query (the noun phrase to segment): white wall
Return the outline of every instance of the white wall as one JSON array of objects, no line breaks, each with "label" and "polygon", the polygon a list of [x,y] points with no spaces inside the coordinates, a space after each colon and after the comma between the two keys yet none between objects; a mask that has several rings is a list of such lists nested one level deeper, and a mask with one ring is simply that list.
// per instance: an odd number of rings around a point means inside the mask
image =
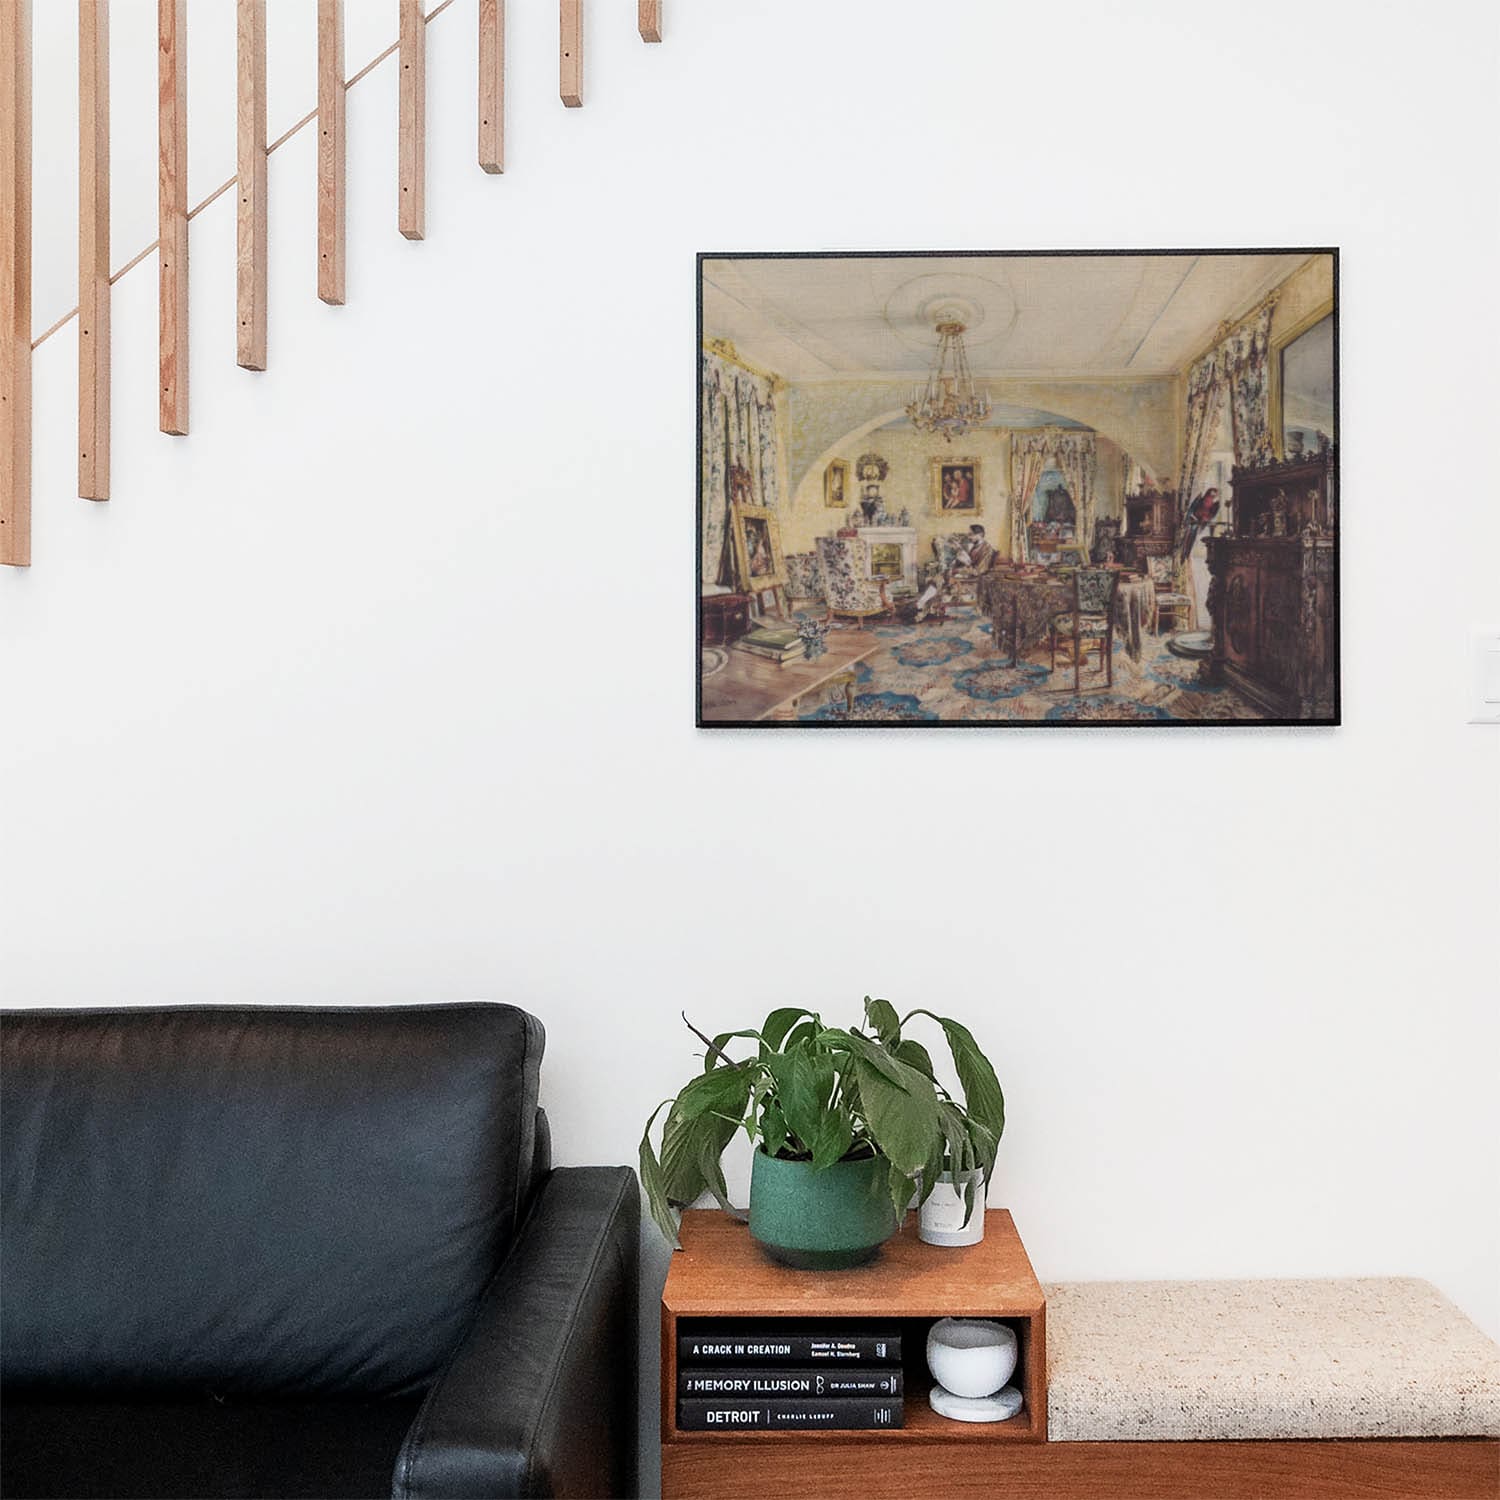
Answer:
[{"label": "white wall", "polygon": [[[1498,405],[1494,199],[1496,14],[1484,5],[1435,0],[1415,28],[1405,7],[1270,0],[1255,13],[1172,0],[1021,7],[966,0],[913,9],[906,0],[666,0],[667,44],[644,48],[621,0],[590,6],[585,109],[557,104],[554,6],[512,3],[508,173],[488,179],[473,165],[474,0],[461,0],[431,25],[429,241],[408,245],[395,232],[393,63],[350,93],[349,307],[314,300],[311,131],[273,157],[270,372],[234,368],[232,198],[193,222],[193,436],[155,432],[154,259],[116,287],[115,497],[105,506],[74,499],[72,329],[38,351],[34,567],[0,576],[1,928],[7,1003],[515,999],[548,1024],[546,1087],[562,1162],[632,1160],[642,1118],[691,1066],[679,1009],[715,1031],[795,1000],[848,1020],[866,990],[966,1017],[997,1060],[1012,1111],[993,1201],[1010,1205],[1044,1278],[1411,1272],[1431,1278],[1494,1334],[1500,1333],[1500,1103],[1494,938],[1500,852],[1500,735],[1465,724],[1466,628],[1496,614],[1500,513],[1482,479],[1463,483],[1444,435],[1488,432]],[[1330,245],[1343,246],[1345,726],[1337,731],[704,733],[693,728],[694,253],[700,249]],[[69,7],[38,4],[39,126],[69,118]],[[39,182],[40,257],[72,257],[72,183],[62,171]],[[116,71],[154,69],[148,30],[117,20]],[[191,67],[233,73],[225,46],[190,45]],[[149,111],[127,122],[149,161]],[[874,796],[902,821],[855,815]]]}]

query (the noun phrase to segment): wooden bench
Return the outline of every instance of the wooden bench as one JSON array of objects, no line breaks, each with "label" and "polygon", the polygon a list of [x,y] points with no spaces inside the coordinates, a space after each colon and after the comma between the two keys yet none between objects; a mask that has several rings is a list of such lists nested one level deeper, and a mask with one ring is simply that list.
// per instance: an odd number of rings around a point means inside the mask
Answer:
[{"label": "wooden bench", "polygon": [[[1498,1500],[1500,1485],[1500,1350],[1426,1282],[1404,1279],[1040,1284],[1008,1211],[991,1209],[981,1244],[942,1252],[920,1243],[910,1221],[871,1264],[838,1273],[800,1273],[771,1263],[738,1223],[715,1211],[688,1211],[662,1296],[661,1426],[663,1495],[674,1500],[1140,1500]],[[677,1428],[677,1336],[695,1320],[744,1319],[762,1329],[791,1317],[825,1323],[866,1318],[900,1326],[905,1347],[905,1422],[901,1429],[707,1432]],[[1004,1319],[1019,1334],[1022,1413],[992,1426],[946,1421],[928,1403],[924,1349],[931,1320],[953,1315]]]},{"label": "wooden bench", "polygon": [[1500,1483],[1500,1350],[1427,1282],[1409,1279],[1186,1282],[1068,1283],[1046,1285],[1048,1332],[1048,1440],[1042,1449],[1018,1455],[1029,1472],[1007,1487],[1010,1496],[1152,1497],[1156,1500],[1359,1496],[1496,1498]]}]

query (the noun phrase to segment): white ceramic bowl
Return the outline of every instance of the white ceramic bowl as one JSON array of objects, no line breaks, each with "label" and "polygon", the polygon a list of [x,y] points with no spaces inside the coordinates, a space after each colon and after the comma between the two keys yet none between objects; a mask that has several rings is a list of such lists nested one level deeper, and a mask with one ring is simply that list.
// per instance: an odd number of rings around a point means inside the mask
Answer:
[{"label": "white ceramic bowl", "polygon": [[926,1348],[928,1367],[936,1382],[954,1395],[965,1397],[989,1397],[1005,1385],[1014,1371],[1018,1356],[1017,1336],[1009,1327],[990,1320],[945,1318],[935,1323],[929,1331]]}]

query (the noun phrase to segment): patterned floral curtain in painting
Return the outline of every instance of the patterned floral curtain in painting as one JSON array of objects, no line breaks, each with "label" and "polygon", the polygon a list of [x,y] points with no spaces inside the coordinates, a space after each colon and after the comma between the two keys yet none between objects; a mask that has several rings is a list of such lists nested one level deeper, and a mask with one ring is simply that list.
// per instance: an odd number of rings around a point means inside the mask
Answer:
[{"label": "patterned floral curtain in painting", "polygon": [[1235,460],[1238,466],[1259,466],[1271,462],[1274,458],[1269,423],[1268,373],[1270,330],[1274,304],[1268,303],[1235,329],[1220,345],[1217,354],[1222,379],[1229,391]]},{"label": "patterned floral curtain in painting", "polygon": [[749,475],[751,503],[773,509],[780,508],[779,451],[773,382],[705,349],[700,355],[702,555],[702,582],[732,584],[731,551],[725,547],[728,533],[731,467],[743,468]]},{"label": "patterned floral curtain in painting", "polygon": [[1207,456],[1218,429],[1225,398],[1229,401],[1235,461],[1238,466],[1257,466],[1271,462],[1274,456],[1270,432],[1268,382],[1270,330],[1275,304],[1274,296],[1220,339],[1214,349],[1190,368],[1188,379],[1182,471],[1179,488],[1179,511],[1183,513],[1197,493]]},{"label": "patterned floral curtain in painting", "polygon": [[1195,496],[1219,423],[1225,391],[1220,377],[1217,350],[1198,361],[1189,371],[1186,396],[1186,420],[1183,444],[1183,459],[1178,490],[1178,511],[1181,516]]},{"label": "patterned floral curtain in painting", "polygon": [[1030,560],[1029,522],[1031,498],[1046,466],[1050,450],[1045,432],[1018,432],[1012,434],[1010,459],[1011,473],[1011,558],[1021,563]]}]

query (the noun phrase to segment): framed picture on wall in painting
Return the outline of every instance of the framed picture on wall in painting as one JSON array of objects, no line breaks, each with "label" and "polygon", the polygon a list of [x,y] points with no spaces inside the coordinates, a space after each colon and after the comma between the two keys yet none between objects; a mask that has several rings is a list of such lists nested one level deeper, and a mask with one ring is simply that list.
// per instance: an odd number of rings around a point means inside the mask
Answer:
[{"label": "framed picture on wall in painting", "polygon": [[827,508],[847,508],[850,467],[846,460],[834,460],[827,465],[824,474],[824,503]]},{"label": "framed picture on wall in painting", "polygon": [[[704,253],[698,257],[697,723],[702,727],[1209,727],[1240,724],[1326,726],[1340,724],[1339,252],[1331,247],[1254,249]],[[710,627],[728,607],[726,595],[765,650],[723,649]]]},{"label": "framed picture on wall in painting", "polygon": [[944,455],[931,459],[931,500],[934,513],[956,518],[971,518],[977,516],[981,510],[979,485],[980,461],[976,458],[950,458]]}]

